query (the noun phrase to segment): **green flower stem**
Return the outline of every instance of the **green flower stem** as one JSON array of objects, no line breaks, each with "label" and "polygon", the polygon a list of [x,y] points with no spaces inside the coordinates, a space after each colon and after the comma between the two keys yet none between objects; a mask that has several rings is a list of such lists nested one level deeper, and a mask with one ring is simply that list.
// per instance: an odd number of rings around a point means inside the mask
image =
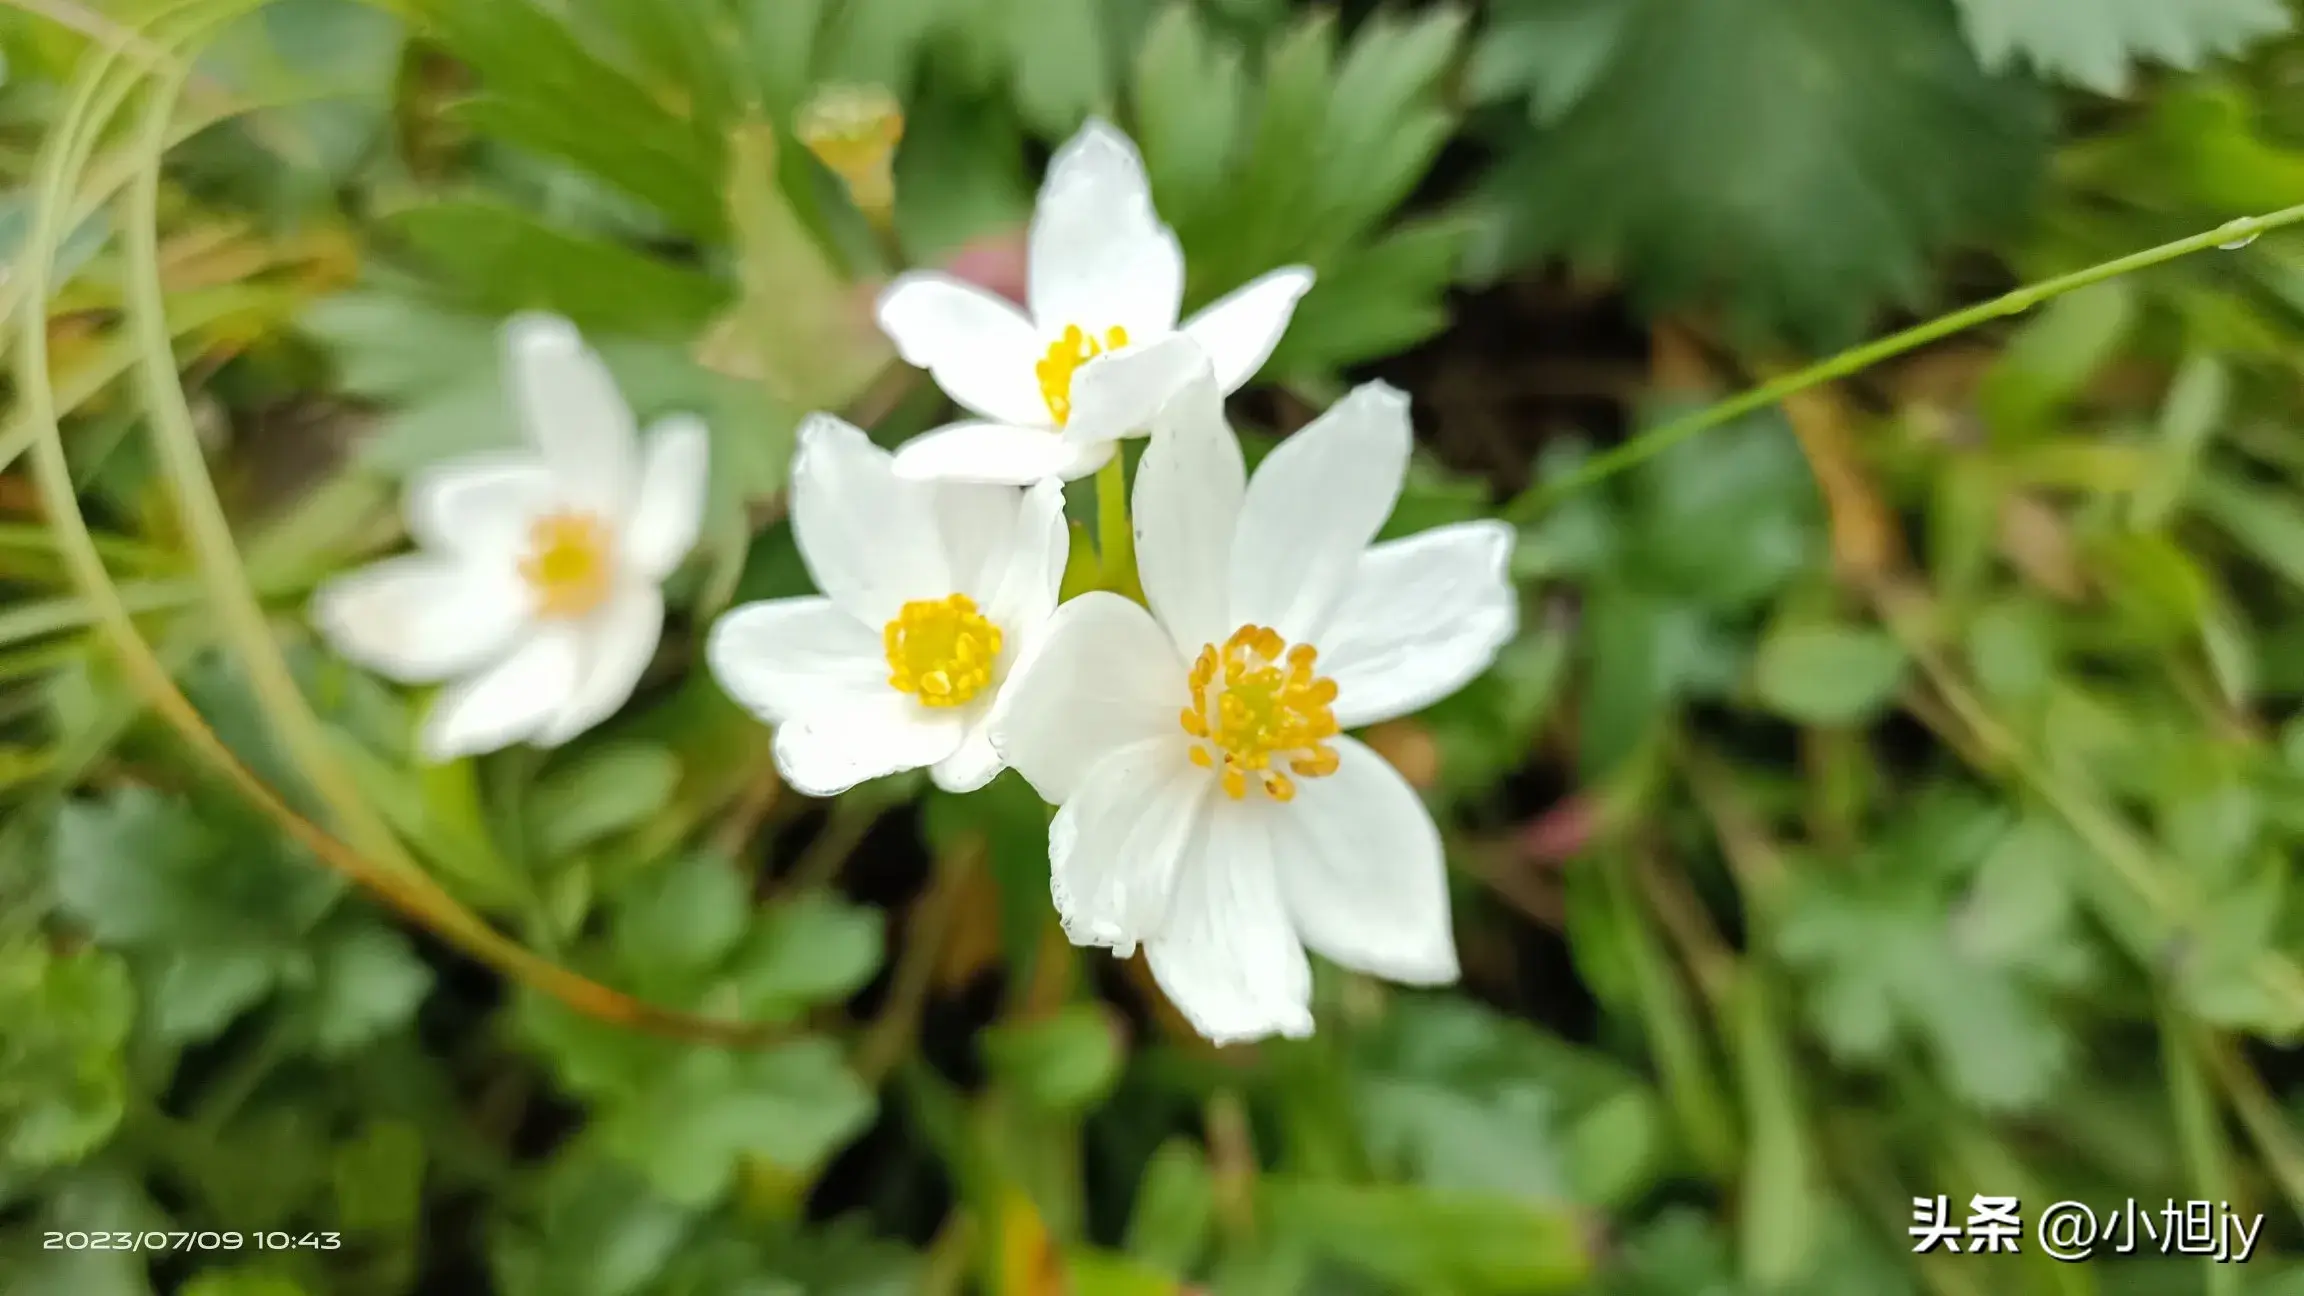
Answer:
[{"label": "green flower stem", "polygon": [[1129,515],[1124,455],[1117,446],[1112,458],[1096,475],[1098,523],[1098,548],[1102,588],[1141,602],[1143,597],[1135,566],[1132,527]]},{"label": "green flower stem", "polygon": [[1646,432],[1586,462],[1558,478],[1534,484],[1509,503],[1503,516],[1516,525],[1527,525],[1568,495],[1637,465],[1690,438],[1820,384],[1857,373],[1876,364],[1989,321],[2021,313],[2070,292],[2206,250],[2246,243],[2266,232],[2304,222],[2304,203],[2264,215],[2241,218],[2187,237],[2035,283],[1848,350]]}]

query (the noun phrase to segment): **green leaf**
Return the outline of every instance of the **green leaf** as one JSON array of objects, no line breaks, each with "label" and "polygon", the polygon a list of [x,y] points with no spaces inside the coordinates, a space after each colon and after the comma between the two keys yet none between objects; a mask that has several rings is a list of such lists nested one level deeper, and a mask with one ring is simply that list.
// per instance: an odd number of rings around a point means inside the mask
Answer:
[{"label": "green leaf", "polygon": [[134,991],[126,967],[114,956],[92,948],[58,957],[37,941],[19,939],[0,944],[0,1018],[9,1024],[0,1035],[0,1176],[45,1169],[80,1159],[108,1138],[123,1114],[126,1092],[122,1053],[134,1015]]},{"label": "green leaf", "polygon": [[1006,22],[1013,93],[1017,111],[1029,126],[1051,137],[1069,134],[1090,112],[1108,112],[1112,89],[1102,0],[1037,0],[1033,3],[998,5]]},{"label": "green leaf", "polygon": [[409,1231],[421,1217],[426,1153],[420,1132],[410,1124],[380,1119],[336,1151],[334,1180],[338,1216],[347,1228],[399,1234]]},{"label": "green leaf", "polygon": [[1206,1248],[1215,1220],[1214,1186],[1207,1161],[1197,1143],[1175,1137],[1160,1145],[1144,1168],[1127,1227],[1126,1250],[1177,1274],[1193,1272]]},{"label": "green leaf", "polygon": [[[1519,0],[1513,9],[1585,35],[1523,50],[1546,60],[1528,71],[1527,83],[1590,87],[1567,106],[1541,105],[1558,119],[1522,144],[1487,186],[1499,214],[1497,266],[1555,253],[1625,276],[1638,304],[1649,313],[1716,302],[1736,330],[1753,337],[1783,337],[1823,349],[1854,339],[1883,302],[1915,303],[1931,283],[1935,251],[2015,224],[2041,171],[2049,118],[2044,97],[2021,83],[1986,76],[1962,41],[1949,8],[1913,0],[1760,0],[1726,7],[1707,0]],[[1610,45],[1604,68],[1593,70],[1599,40]]]},{"label": "green leaf", "polygon": [[661,1195],[677,1203],[701,1208],[720,1200],[732,1186],[740,1157],[757,1154],[793,1174],[808,1175],[866,1126],[875,1110],[874,1099],[847,1068],[836,1044],[810,1039],[750,1053],[694,1047],[629,1102],[618,1104],[600,1118],[598,1129],[604,1148],[641,1172]]},{"label": "green leaf", "polygon": [[2132,63],[2146,58],[2181,69],[2195,69],[2215,57],[2238,54],[2250,43],[2291,30],[2291,17],[2280,0],[2102,0],[2078,6],[2058,0],[1957,0],[1965,33],[1986,66],[1996,70],[2021,61],[2055,78],[2109,95],[2124,95],[2130,90]]},{"label": "green leaf", "polygon": [[[1820,556],[1820,505],[1813,474],[1795,436],[1780,415],[1771,412],[1746,418],[1669,448],[1636,474],[1631,483],[1638,523],[1627,560],[1650,585],[1695,605],[1722,612],[1742,612],[1770,595]],[[1669,408],[1655,411],[1659,419],[1674,412]]]},{"label": "green leaf", "polygon": [[321,946],[316,959],[316,977],[304,1011],[312,1050],[323,1057],[340,1057],[412,1022],[416,1010],[433,986],[433,973],[396,931],[365,924]]},{"label": "green leaf", "polygon": [[527,810],[534,849],[540,860],[560,859],[613,834],[634,828],[667,804],[680,778],[680,759],[666,747],[640,743],[615,743],[582,751],[574,760],[555,768],[538,781]]},{"label": "green leaf", "polygon": [[1902,683],[1908,662],[1902,646],[1885,632],[1871,628],[1817,625],[1778,630],[1763,640],[1755,661],[1755,685],[1762,699],[1777,712],[1806,725],[1846,726],[1872,719],[1891,702]]},{"label": "green leaf", "polygon": [[404,209],[389,216],[384,224],[433,270],[446,290],[483,312],[505,314],[530,309],[557,312],[589,332],[687,340],[730,299],[728,288],[709,277],[613,243],[560,230],[521,210],[493,200],[447,200]]},{"label": "green leaf", "polygon": [[622,965],[653,982],[685,980],[690,974],[718,967],[750,928],[754,905],[744,880],[728,860],[711,853],[697,853],[681,857],[644,877],[617,909],[612,933]]},{"label": "green leaf", "polygon": [[2293,585],[2304,586],[2304,512],[2286,492],[2263,488],[2224,473],[2204,471],[2196,481],[2192,501],[2202,514],[2225,531],[2244,549]]},{"label": "green leaf", "polygon": [[1594,1269],[1581,1220],[1574,1212],[1502,1197],[1397,1186],[1357,1185],[1269,1176],[1261,1185],[1260,1199],[1276,1232],[1297,1238],[1354,1269],[1417,1290],[1448,1289],[1501,1296],[1538,1296],[1579,1291]]},{"label": "green leaf", "polygon": [[1401,1002],[1364,1044],[1351,1104],[1370,1158],[1381,1171],[1436,1187],[1488,1192],[1540,1201],[1571,1199],[1597,1206],[1617,1206],[1653,1186],[1662,1163],[1664,1118],[1654,1094],[1617,1064],[1471,1003],[1439,998]]},{"label": "green leaf", "polygon": [[588,51],[562,20],[529,0],[474,5],[458,0],[406,0],[447,46],[480,74],[485,93],[462,106],[462,117],[483,131],[575,165],[653,205],[692,235],[713,240],[727,228],[717,189],[723,154],[716,137],[674,114],[628,76]]},{"label": "green leaf", "polygon": [[2069,935],[2059,919],[2030,915],[1986,921],[2033,923],[2051,935],[2015,949],[1948,916],[1944,883],[1990,857],[1972,843],[1988,830],[1987,846],[2007,841],[1988,819],[1964,825],[1955,817],[1908,817],[1903,836],[1881,846],[1860,868],[1835,872],[1801,870],[1790,888],[1775,942],[1784,959],[1807,976],[1809,1016],[1831,1051],[1848,1061],[1893,1067],[1893,1045],[1905,1039],[1925,1048],[1954,1090],[1982,1107],[2003,1110],[2029,1108],[2047,1099],[2069,1060],[2069,1039],[2047,1005],[2047,991],[2068,979],[2074,967]]},{"label": "green leaf", "polygon": [[679,1251],[696,1227],[690,1213],[648,1190],[646,1183],[621,1166],[582,1152],[555,1161],[545,1176],[533,1216],[501,1230],[494,1245],[494,1269],[505,1296],[640,1296]]},{"label": "green leaf", "polygon": [[779,902],[766,911],[763,922],[736,957],[728,975],[739,985],[748,1014],[765,1017],[785,1016],[846,997],[861,988],[879,968],[884,952],[883,917],[878,910],[851,905],[826,892],[814,892]]},{"label": "green leaf", "polygon": [[1119,1078],[1123,1055],[1120,1024],[1096,1005],[1082,1004],[1069,1007],[1049,1018],[998,1025],[984,1036],[984,1059],[994,1074],[1022,1099],[1045,1112],[1071,1114],[1083,1112],[1102,1101]]},{"label": "green leaf", "polygon": [[1187,226],[1221,192],[1236,145],[1247,86],[1239,51],[1212,38],[1188,0],[1170,0],[1142,38],[1131,85],[1134,128],[1160,212],[1173,226]]},{"label": "green leaf", "polygon": [[188,804],[139,787],[127,787],[103,799],[69,802],[59,814],[52,867],[61,904],[99,943],[126,948],[199,945],[234,950],[275,944],[310,931],[340,892],[343,884],[319,869],[282,859],[268,849],[250,849],[192,814]]},{"label": "green leaf", "polygon": [[308,1296],[307,1289],[294,1280],[282,1274],[263,1269],[247,1268],[204,1272],[191,1279],[182,1289],[182,1296]]}]

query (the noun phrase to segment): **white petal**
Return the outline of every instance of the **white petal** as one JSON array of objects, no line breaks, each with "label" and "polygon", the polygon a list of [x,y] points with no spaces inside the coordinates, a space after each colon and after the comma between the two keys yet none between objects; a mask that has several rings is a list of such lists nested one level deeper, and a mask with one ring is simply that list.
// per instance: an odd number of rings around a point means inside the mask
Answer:
[{"label": "white petal", "polygon": [[1131,141],[1108,123],[1092,119],[1053,156],[1037,201],[1030,232],[1028,294],[1032,318],[1043,335],[1052,336],[1073,323],[1100,337],[1110,326],[1121,325],[1138,345],[1173,331],[1181,303],[1185,270],[1181,245],[1156,214],[1142,159]]},{"label": "white petal", "polygon": [[1516,534],[1507,523],[1485,520],[1442,527],[1373,547],[1364,554],[1343,599],[1319,642],[1321,669],[1339,685],[1335,713],[1341,726],[1353,728],[1412,713],[1457,691],[1486,670],[1517,631],[1518,599],[1508,571]]},{"label": "white petal", "polygon": [[1107,753],[1141,740],[1181,733],[1180,712],[1189,699],[1185,667],[1152,617],[1139,605],[1112,593],[1088,592],[1061,605],[1044,632],[1011,671],[992,710],[991,739],[1009,765],[1020,772],[1048,804],[1067,803],[1087,770]]},{"label": "white petal", "polygon": [[1357,388],[1266,456],[1248,487],[1231,556],[1231,621],[1270,626],[1291,642],[1317,638],[1344,593],[1367,546],[1387,518],[1402,488],[1411,447],[1408,397],[1385,383],[1373,382]]},{"label": "white petal", "polygon": [[1074,374],[1071,389],[1072,409],[1062,434],[1068,443],[1084,448],[1134,435],[1148,435],[1167,408],[1210,362],[1197,341],[1183,334],[1171,334],[1143,346],[1134,346],[1090,360]]},{"label": "white petal", "polygon": [[577,632],[564,624],[539,625],[511,655],[483,672],[448,686],[438,696],[420,731],[419,745],[427,759],[438,762],[495,750],[536,734],[570,698],[578,682],[581,662]]},{"label": "white petal", "polygon": [[938,531],[933,487],[896,476],[889,453],[871,443],[861,430],[829,414],[816,414],[803,423],[792,471],[791,509],[795,538],[807,567],[819,589],[868,627],[885,626],[908,600],[943,597],[954,591]]},{"label": "white petal", "polygon": [[1138,464],[1132,511],[1139,578],[1151,608],[1171,634],[1178,653],[1188,661],[1205,643],[1220,642],[1236,627],[1230,621],[1230,555],[1246,488],[1246,474],[1240,444],[1224,418],[1222,394],[1204,360],[1193,381],[1170,405]]},{"label": "white petal", "polygon": [[310,614],[317,631],[345,658],[389,678],[406,683],[433,682],[497,659],[525,622],[529,601],[509,563],[484,563],[415,552],[388,559],[329,581],[315,593]]},{"label": "white petal", "polygon": [[1145,943],[1149,967],[1168,997],[1201,1034],[1220,1046],[1278,1035],[1298,1039],[1312,1034],[1309,963],[1287,915],[1278,886],[1267,805],[1215,798],[1205,834],[1179,870],[1162,933]]},{"label": "white petal", "polygon": [[416,473],[407,489],[405,511],[410,535],[420,546],[439,552],[505,562],[526,547],[534,520],[553,509],[559,496],[552,472],[533,451],[517,450],[481,454],[436,465]]},{"label": "white petal", "polygon": [[1046,350],[1030,320],[1006,300],[971,284],[939,272],[909,272],[898,277],[880,295],[877,310],[879,323],[906,362],[928,370],[952,401],[992,421],[1051,427],[1053,418],[1034,368]]},{"label": "white petal", "polygon": [[529,313],[509,320],[504,331],[508,370],[520,419],[529,440],[541,450],[569,502],[618,519],[626,515],[637,475],[637,428],[632,412],[602,361],[583,342],[574,325],[556,316]]},{"label": "white petal", "polygon": [[572,694],[533,739],[540,746],[557,746],[589,730],[612,715],[629,700],[660,642],[664,611],[661,591],[651,582],[636,580],[626,582],[608,602],[584,621],[581,634],[579,675]]},{"label": "white petal", "polygon": [[660,421],[647,437],[633,509],[621,536],[625,558],[639,575],[652,582],[660,581],[680,564],[696,544],[706,507],[710,440],[707,425],[692,416],[676,416]]},{"label": "white petal", "polygon": [[1070,481],[1094,472],[1110,459],[1115,445],[1109,442],[1075,446],[1053,430],[983,422],[955,423],[917,436],[898,448],[895,459],[896,473],[908,480],[1024,486],[1049,478]]},{"label": "white petal", "polygon": [[[1054,613],[1069,552],[1070,537],[1065,518],[1062,489],[1055,481],[1044,481],[1025,493],[1010,526],[985,574],[980,598],[986,613],[1020,651],[1023,641],[1037,636]],[[1017,651],[1003,652],[1013,661]]]},{"label": "white petal", "polygon": [[1453,983],[1459,974],[1451,923],[1447,877],[1440,832],[1417,794],[1395,769],[1358,740],[1338,738],[1339,768],[1329,777],[1299,779],[1297,795],[1273,824],[1281,889],[1296,931],[1311,949],[1336,963],[1397,982],[1425,985]]},{"label": "white petal", "polygon": [[934,495],[938,533],[955,591],[967,594],[983,605],[991,589],[1004,577],[1009,548],[1015,539],[1018,514],[1026,493],[1012,486],[939,482]]},{"label": "white petal", "polygon": [[832,797],[869,780],[937,764],[955,754],[964,739],[965,724],[957,715],[921,707],[912,697],[884,687],[877,695],[842,696],[830,704],[776,726],[772,750],[779,771],[787,785],[807,796]]},{"label": "white petal", "polygon": [[1107,947],[1124,957],[1163,928],[1174,883],[1188,849],[1204,836],[1205,818],[1217,785],[1213,776],[1189,763],[1187,739],[1179,731],[1110,751],[1087,770],[1072,798],[1056,814],[1049,831],[1052,900],[1068,937],[1074,945]]},{"label": "white petal", "polygon": [[1315,277],[1310,267],[1290,266],[1263,275],[1206,307],[1183,324],[1182,329],[1207,351],[1217,370],[1218,380],[1225,393],[1237,391],[1251,380],[1270,357],[1287,328],[1297,304],[1312,285]]},{"label": "white petal", "polygon": [[803,597],[750,603],[728,611],[713,624],[706,641],[706,660],[715,678],[732,698],[766,723],[777,724],[831,697],[866,697],[877,692],[894,692],[887,683],[890,672],[880,634],[859,622],[826,597]]},{"label": "white petal", "polygon": [[931,767],[931,777],[937,786],[948,793],[963,794],[978,790],[993,780],[1006,767],[989,741],[988,727],[980,715],[975,721],[969,724],[957,750]]}]

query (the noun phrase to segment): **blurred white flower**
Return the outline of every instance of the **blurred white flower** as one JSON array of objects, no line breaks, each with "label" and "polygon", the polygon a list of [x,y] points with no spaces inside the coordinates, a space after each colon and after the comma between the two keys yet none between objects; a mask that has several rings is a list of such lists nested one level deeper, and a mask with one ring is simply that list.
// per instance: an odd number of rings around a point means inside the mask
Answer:
[{"label": "blurred white flower", "polygon": [[810,796],[832,796],[869,779],[927,766],[938,786],[960,793],[982,787],[1004,767],[986,737],[986,719],[1014,661],[1039,637],[1055,608],[1069,547],[1060,485],[1050,479],[1025,492],[1009,486],[920,482],[897,477],[890,456],[853,425],[819,414],[803,428],[792,474],[791,520],[803,560],[822,595],[757,602],[730,610],[713,627],[706,652],[712,671],[729,694],[773,727],[776,766],[789,785]]},{"label": "blurred white flower", "polygon": [[1143,456],[1133,498],[1140,577],[1151,610],[1113,594],[1091,593],[1066,603],[1016,670],[991,719],[994,746],[1058,811],[1049,838],[1054,902],[1073,942],[1129,953],[1141,942],[1159,985],[1200,1032],[1219,1043],[1310,1032],[1308,947],[1337,963],[1406,984],[1445,984],[1458,976],[1440,834],[1418,795],[1388,763],[1342,731],[1413,712],[1455,691],[1485,670],[1516,630],[1518,606],[1506,572],[1513,532],[1494,520],[1454,525],[1371,546],[1402,488],[1412,442],[1406,397],[1381,383],[1363,386],[1272,451],[1249,483],[1212,374],[1204,372],[1170,409]]},{"label": "blurred white flower", "polygon": [[925,433],[898,450],[898,471],[906,477],[1025,484],[1053,476],[1067,481],[1095,471],[1111,458],[1119,439],[1141,431],[1157,409],[1189,378],[1204,351],[1226,395],[1244,386],[1267,361],[1314,276],[1306,266],[1285,267],[1248,283],[1178,326],[1185,276],[1181,245],[1155,209],[1142,159],[1125,134],[1093,118],[1053,157],[1038,198],[1029,236],[1028,315],[1001,298],[942,272],[913,272],[898,277],[880,296],[878,319],[906,361],[929,370],[948,395],[979,418]]},{"label": "blurred white flower", "polygon": [[566,320],[531,314],[510,320],[504,330],[508,377],[528,447],[477,455],[431,468],[411,481],[405,500],[407,527],[418,548],[335,579],[317,591],[311,610],[316,628],[345,658],[408,684],[450,680],[422,725],[418,747],[437,762],[522,742],[556,746],[596,725],[628,700],[659,641],[664,611],[660,583],[694,547],[703,513],[708,453],[707,428],[691,416],[668,417],[641,445],[633,415],[608,372]]}]

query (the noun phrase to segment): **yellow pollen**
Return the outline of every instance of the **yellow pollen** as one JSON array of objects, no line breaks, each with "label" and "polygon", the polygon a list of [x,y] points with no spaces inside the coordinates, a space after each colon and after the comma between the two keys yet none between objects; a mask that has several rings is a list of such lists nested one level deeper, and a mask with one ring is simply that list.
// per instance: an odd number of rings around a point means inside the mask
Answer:
[{"label": "yellow pollen", "polygon": [[572,512],[551,514],[536,520],[531,529],[529,551],[520,564],[520,572],[537,597],[537,614],[547,617],[572,618],[588,613],[604,602],[610,592],[612,571],[611,538],[607,527],[594,515]]},{"label": "yellow pollen", "polygon": [[1003,644],[1002,630],[980,614],[971,597],[955,593],[943,599],[910,601],[884,628],[884,641],[892,688],[916,696],[925,707],[940,708],[963,705],[991,683],[993,667]]},{"label": "yellow pollen", "polygon": [[1121,349],[1128,344],[1128,332],[1120,325],[1108,328],[1100,341],[1077,325],[1067,325],[1061,337],[1052,344],[1035,368],[1042,394],[1058,427],[1067,425],[1072,411],[1071,392],[1073,378],[1077,370],[1091,359]]},{"label": "yellow pollen", "polygon": [[1297,794],[1296,778],[1325,777],[1338,769],[1339,754],[1325,742],[1340,733],[1332,708],[1338,691],[1334,681],[1316,673],[1317,651],[1307,643],[1289,646],[1273,628],[1249,625],[1240,627],[1223,645],[1204,645],[1189,674],[1191,705],[1180,713],[1180,725],[1196,743],[1189,749],[1192,762],[1217,774],[1220,785],[1231,799],[1243,800],[1252,784],[1276,801],[1287,802]]}]

